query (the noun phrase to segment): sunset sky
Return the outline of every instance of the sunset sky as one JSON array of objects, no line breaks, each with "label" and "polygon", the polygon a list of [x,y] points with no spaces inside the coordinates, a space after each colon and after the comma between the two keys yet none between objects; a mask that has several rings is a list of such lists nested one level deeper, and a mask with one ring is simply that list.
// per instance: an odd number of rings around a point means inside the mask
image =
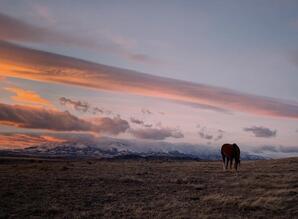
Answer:
[{"label": "sunset sky", "polygon": [[217,147],[227,142],[235,142],[242,148],[248,151],[257,149],[280,156],[298,156],[298,2],[293,0],[275,1],[137,1],[42,1],[26,0],[20,1],[0,0],[0,148],[21,148],[45,142],[61,142],[65,140],[61,134],[91,134],[98,137],[107,136],[118,138],[152,141],[182,142]]}]

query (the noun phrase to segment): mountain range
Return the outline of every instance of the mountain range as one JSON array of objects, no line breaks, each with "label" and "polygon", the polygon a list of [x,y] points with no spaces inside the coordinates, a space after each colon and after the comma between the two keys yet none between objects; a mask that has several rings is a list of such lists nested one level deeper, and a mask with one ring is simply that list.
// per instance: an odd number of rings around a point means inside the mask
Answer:
[{"label": "mountain range", "polygon": [[[107,138],[100,138],[96,140],[88,140],[74,141],[70,140],[63,142],[48,142],[22,149],[0,150],[0,155],[5,156],[23,156],[46,157],[50,157],[55,158],[59,157],[74,158],[95,158],[118,159],[168,159],[191,160],[221,160],[220,148],[211,147],[211,146],[182,143],[158,142],[121,139]],[[265,159],[264,157],[246,152],[241,151],[241,160],[252,160]]]}]

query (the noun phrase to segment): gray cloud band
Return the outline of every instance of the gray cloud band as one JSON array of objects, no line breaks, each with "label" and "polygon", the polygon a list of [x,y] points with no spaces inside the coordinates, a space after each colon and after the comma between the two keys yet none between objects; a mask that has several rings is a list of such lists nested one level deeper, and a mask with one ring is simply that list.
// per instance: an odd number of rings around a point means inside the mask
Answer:
[{"label": "gray cloud band", "polygon": [[277,133],[277,131],[276,130],[272,130],[268,128],[260,126],[255,126],[248,128],[244,128],[243,130],[247,132],[251,132],[253,133],[255,137],[261,137],[266,138],[275,137]]},{"label": "gray cloud band", "polygon": [[39,43],[54,44],[70,46],[75,47],[86,48],[92,50],[101,52],[105,52],[117,55],[128,60],[141,63],[152,64],[162,64],[161,61],[153,58],[148,55],[139,53],[135,53],[120,45],[111,41],[106,42],[101,44],[98,43],[98,40],[87,38],[87,39],[78,37],[68,34],[63,33],[53,30],[48,29],[44,27],[39,27],[19,19],[0,13],[0,25],[1,29],[0,34],[0,40],[3,40],[15,42],[22,42]]},{"label": "gray cloud band", "polygon": [[68,112],[63,112],[39,108],[35,108],[23,106],[15,105],[11,105],[0,103],[0,123],[14,126],[22,128],[39,129],[51,130],[56,131],[81,131],[99,133],[105,133],[112,134],[116,135],[127,130],[129,126],[128,122],[118,117],[113,118],[103,117],[99,118],[94,122],[90,122],[86,120],[81,119],[73,115]]}]

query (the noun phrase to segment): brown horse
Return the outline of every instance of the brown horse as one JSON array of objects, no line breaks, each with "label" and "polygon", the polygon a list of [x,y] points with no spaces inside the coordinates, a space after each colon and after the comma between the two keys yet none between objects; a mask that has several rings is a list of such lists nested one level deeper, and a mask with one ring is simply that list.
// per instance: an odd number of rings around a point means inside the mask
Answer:
[{"label": "brown horse", "polygon": [[234,167],[237,172],[238,163],[240,167],[240,149],[237,144],[233,143],[235,144],[223,144],[221,148],[221,152],[223,161],[224,169],[225,171],[228,167],[228,163],[230,162],[230,169],[232,169],[233,159],[235,159]]}]

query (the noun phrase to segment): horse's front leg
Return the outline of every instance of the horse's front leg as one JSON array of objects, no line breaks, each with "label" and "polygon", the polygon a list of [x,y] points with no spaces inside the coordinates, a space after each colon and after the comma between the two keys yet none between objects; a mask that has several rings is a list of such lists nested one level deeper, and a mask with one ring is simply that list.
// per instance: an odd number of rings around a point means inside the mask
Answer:
[{"label": "horse's front leg", "polygon": [[237,172],[238,164],[238,163],[235,159],[235,162],[234,167]]},{"label": "horse's front leg", "polygon": [[223,165],[223,170],[225,171],[226,170],[225,165],[225,157],[226,156],[222,155]]},{"label": "horse's front leg", "polygon": [[228,169],[229,157],[226,157],[225,168],[226,169]]}]

